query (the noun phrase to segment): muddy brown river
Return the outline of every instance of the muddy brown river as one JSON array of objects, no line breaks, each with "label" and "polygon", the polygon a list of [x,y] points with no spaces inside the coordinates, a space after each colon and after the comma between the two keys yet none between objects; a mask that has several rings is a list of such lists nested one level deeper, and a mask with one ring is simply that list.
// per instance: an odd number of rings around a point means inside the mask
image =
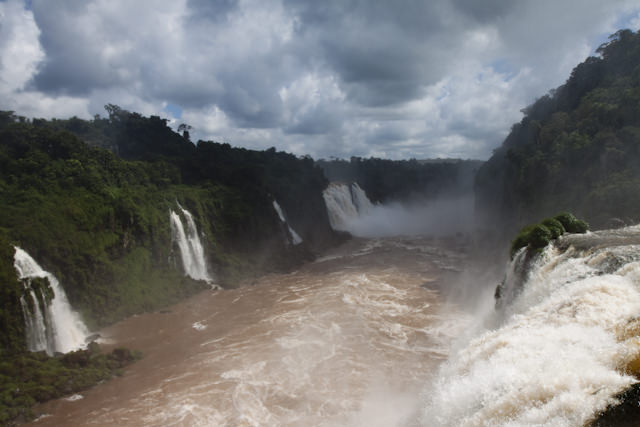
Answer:
[{"label": "muddy brown river", "polygon": [[80,394],[47,403],[36,409],[42,416],[32,425],[41,426],[374,426],[411,425],[418,411],[424,387],[440,363],[447,358],[451,341],[467,327],[470,318],[445,301],[440,291],[462,268],[467,260],[459,241],[430,238],[386,238],[382,239],[355,239],[291,273],[267,275],[251,285],[231,290],[206,291],[161,312],[134,316],[101,331],[103,349],[122,346],[143,351],[144,358],[126,369],[125,374]]}]

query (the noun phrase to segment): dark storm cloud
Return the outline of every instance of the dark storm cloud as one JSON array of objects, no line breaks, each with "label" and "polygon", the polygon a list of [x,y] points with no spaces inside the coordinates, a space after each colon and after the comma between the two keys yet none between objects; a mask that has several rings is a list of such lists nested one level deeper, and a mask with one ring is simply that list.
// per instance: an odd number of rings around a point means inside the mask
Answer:
[{"label": "dark storm cloud", "polygon": [[117,76],[110,67],[98,58],[95,50],[80,37],[74,37],[73,26],[74,28],[73,16],[86,10],[88,4],[80,0],[57,4],[55,8],[41,2],[35,2],[32,7],[37,24],[41,31],[40,42],[47,56],[34,80],[35,88],[41,91],[54,94],[65,93],[76,95],[87,95],[95,88],[108,87],[119,83]]},{"label": "dark storm cloud", "polygon": [[444,37],[440,40],[429,39],[431,35],[437,35],[447,24],[446,12],[448,8],[445,2],[406,1],[401,3],[356,1],[302,2],[296,1],[287,3],[300,19],[297,29],[306,46],[315,46],[314,52],[322,56],[323,64],[340,78],[350,99],[357,103],[370,106],[384,106],[418,98],[422,95],[421,87],[435,82],[446,69],[446,64],[439,55],[450,45],[450,40]]},{"label": "dark storm cloud", "polygon": [[188,7],[190,11],[189,16],[193,21],[205,21],[209,23],[219,22],[223,20],[227,19],[229,13],[237,9],[238,4],[238,0],[218,0],[214,1],[208,0],[188,0]]},{"label": "dark storm cloud", "polygon": [[513,10],[516,4],[513,0],[484,0],[480,1],[476,0],[452,0],[452,3],[456,10],[465,16],[469,17],[481,23],[489,23],[508,15],[509,12]]}]

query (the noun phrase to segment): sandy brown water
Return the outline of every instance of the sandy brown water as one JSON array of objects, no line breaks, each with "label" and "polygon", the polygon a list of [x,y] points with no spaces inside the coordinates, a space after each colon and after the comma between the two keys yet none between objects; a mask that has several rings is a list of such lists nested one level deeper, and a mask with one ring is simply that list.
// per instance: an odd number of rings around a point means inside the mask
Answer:
[{"label": "sandy brown water", "polygon": [[132,317],[101,331],[105,349],[120,346],[141,350],[145,357],[127,369],[124,376],[109,381],[70,399],[59,399],[36,408],[43,415],[34,425],[94,426],[170,426],[174,425],[239,426],[393,425],[410,423],[416,412],[421,390],[438,365],[447,357],[450,342],[465,326],[464,318],[455,308],[444,303],[439,291],[462,267],[466,257],[454,241],[423,238],[387,238],[369,240],[355,239],[291,273],[266,275],[253,285],[231,290],[205,292],[160,312]]}]

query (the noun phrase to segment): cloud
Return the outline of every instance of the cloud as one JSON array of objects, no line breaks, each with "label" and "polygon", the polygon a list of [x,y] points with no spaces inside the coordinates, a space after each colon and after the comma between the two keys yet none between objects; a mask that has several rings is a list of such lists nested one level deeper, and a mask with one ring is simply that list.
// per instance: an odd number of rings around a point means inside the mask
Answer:
[{"label": "cloud", "polygon": [[21,4],[15,0],[0,4],[0,51],[2,55],[0,59],[0,89],[4,93],[23,90],[25,85],[35,73],[39,64],[44,58],[44,53],[38,42],[39,30],[35,23],[31,14],[24,10]]},{"label": "cloud", "polygon": [[[622,22],[637,25],[640,8],[636,1],[566,0],[485,1],[455,0],[372,2],[357,0],[220,0],[216,1],[194,0],[98,0],[55,2],[34,0],[29,8],[17,0],[0,2],[0,108],[15,110],[20,114],[46,117],[76,115],[88,118],[103,111],[103,105],[110,102],[144,114],[168,115],[172,123],[187,122],[193,126],[193,138],[212,139],[257,149],[271,147],[317,157],[377,156],[395,158],[452,156],[487,158],[521,115],[518,111],[566,80],[572,68],[592,52]],[[182,111],[180,121],[169,111]]]}]

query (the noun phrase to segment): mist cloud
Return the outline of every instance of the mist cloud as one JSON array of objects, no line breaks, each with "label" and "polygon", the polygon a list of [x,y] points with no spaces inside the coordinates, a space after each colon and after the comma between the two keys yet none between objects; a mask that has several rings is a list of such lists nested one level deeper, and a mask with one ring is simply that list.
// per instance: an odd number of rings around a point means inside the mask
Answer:
[{"label": "mist cloud", "polygon": [[448,236],[472,231],[474,225],[473,220],[473,195],[468,195],[463,197],[435,199],[423,202],[405,203],[394,203],[374,205],[369,211],[349,220],[345,229],[355,236],[362,237],[375,237],[428,235],[433,236]]}]

